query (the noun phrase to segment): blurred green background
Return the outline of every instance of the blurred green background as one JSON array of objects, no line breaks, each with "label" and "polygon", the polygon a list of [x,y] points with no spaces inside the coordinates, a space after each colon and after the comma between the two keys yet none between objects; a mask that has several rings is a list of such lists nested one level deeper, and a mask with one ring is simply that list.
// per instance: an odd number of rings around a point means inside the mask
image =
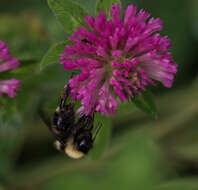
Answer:
[{"label": "blurred green background", "polygon": [[[64,189],[79,190],[108,189],[165,190],[198,190],[198,65],[197,61],[198,43],[198,0],[168,0],[164,1],[150,0],[122,0],[124,10],[128,4],[134,4],[147,10],[152,16],[162,18],[164,25],[163,33],[171,38],[173,56],[179,67],[173,89],[166,89],[161,86],[153,89],[158,111],[158,119],[154,119],[141,112],[131,104],[126,103],[121,105],[116,116],[107,118],[98,115],[98,120],[103,123],[103,127],[98,137],[94,148],[86,158],[79,160],[72,160],[57,151],[53,147],[53,139],[50,133],[40,119],[37,112],[41,102],[53,113],[60,92],[69,76],[60,64],[53,64],[40,72],[39,64],[43,56],[51,45],[59,41],[67,39],[67,35],[56,20],[48,6],[46,0],[1,0],[0,13],[0,39],[8,43],[11,52],[22,61],[23,65],[29,65],[21,68],[12,74],[22,81],[21,90],[15,100],[8,100],[3,104],[0,125],[0,190],[23,190],[40,189],[45,190]],[[97,0],[76,0],[93,15]]]}]

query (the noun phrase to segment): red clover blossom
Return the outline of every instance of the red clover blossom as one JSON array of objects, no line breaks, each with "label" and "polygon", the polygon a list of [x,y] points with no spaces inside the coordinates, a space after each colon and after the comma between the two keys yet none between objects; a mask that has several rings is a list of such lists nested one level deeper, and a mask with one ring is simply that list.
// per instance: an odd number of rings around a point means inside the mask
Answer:
[{"label": "red clover blossom", "polygon": [[159,18],[155,19],[153,18],[147,19],[151,16],[145,11],[141,9],[138,13],[136,7],[132,5],[128,6],[123,21],[120,17],[120,6],[117,4],[113,4],[110,9],[111,19],[107,20],[105,13],[102,10],[96,18],[89,15],[84,19],[89,28],[89,30],[82,26],[69,38],[73,43],[73,45],[66,45],[65,52],[61,57],[61,64],[64,64],[64,69],[69,70],[78,69],[82,72],[70,79],[69,84],[71,91],[70,95],[73,100],[81,100],[82,106],[79,111],[88,114],[98,111],[103,114],[114,114],[118,105],[117,96],[123,102],[134,97],[134,94],[141,95],[141,90],[145,91],[148,85],[155,85],[154,80],[160,81],[165,87],[169,88],[172,86],[174,75],[177,71],[177,64],[172,59],[171,53],[168,51],[171,45],[170,41],[168,37],[162,37],[157,31],[162,30],[162,22]]},{"label": "red clover blossom", "polygon": [[[20,64],[16,58],[12,58],[12,57],[9,51],[8,50],[7,44],[6,44],[2,41],[0,41],[0,72],[3,72],[8,70],[17,68]],[[12,79],[6,80],[0,80],[0,95],[1,97],[3,93],[7,93],[10,98],[13,98],[15,95],[16,97],[15,90],[19,88],[20,82],[17,80],[13,78]]]}]

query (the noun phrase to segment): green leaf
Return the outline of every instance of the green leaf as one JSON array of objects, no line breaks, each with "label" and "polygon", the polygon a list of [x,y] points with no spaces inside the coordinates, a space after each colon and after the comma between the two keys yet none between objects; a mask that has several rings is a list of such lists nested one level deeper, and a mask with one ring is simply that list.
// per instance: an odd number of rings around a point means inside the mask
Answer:
[{"label": "green leaf", "polygon": [[69,41],[65,42],[61,42],[54,45],[49,49],[43,58],[41,62],[40,67],[41,71],[43,69],[50,64],[52,64],[58,62],[59,62],[60,58],[59,55],[64,53],[64,50],[66,45]]},{"label": "green leaf", "polygon": [[156,119],[157,117],[157,111],[155,103],[152,96],[151,92],[150,92],[147,90],[146,92],[142,92],[142,95],[138,95],[133,98],[132,101],[139,109],[148,114]]},{"label": "green leaf", "polygon": [[118,106],[116,115],[111,115],[115,118],[121,117],[119,118],[121,118],[129,114],[131,114],[132,111],[133,113],[135,106],[134,105],[127,102],[119,102],[119,106]]},{"label": "green leaf", "polygon": [[95,131],[93,132],[93,136],[94,135],[97,129],[101,124],[101,126],[100,130],[96,137],[96,140],[95,140],[93,149],[91,150],[89,155],[90,155],[92,159],[98,159],[102,156],[106,149],[109,143],[109,141],[111,134],[111,128],[112,124],[111,123],[111,119],[101,115],[102,114],[97,113],[95,114],[94,123]]},{"label": "green leaf", "polygon": [[120,4],[121,6],[121,1],[119,0],[99,0],[96,8],[96,14],[97,16],[102,9],[106,14],[108,19],[109,17],[110,19],[110,8],[112,4]]},{"label": "green leaf", "polygon": [[68,0],[48,0],[49,7],[51,8],[55,15],[62,25],[66,32],[67,32],[70,34],[72,34],[74,29],[78,28],[80,26],[85,25],[84,19],[87,14],[87,12],[78,4]]}]

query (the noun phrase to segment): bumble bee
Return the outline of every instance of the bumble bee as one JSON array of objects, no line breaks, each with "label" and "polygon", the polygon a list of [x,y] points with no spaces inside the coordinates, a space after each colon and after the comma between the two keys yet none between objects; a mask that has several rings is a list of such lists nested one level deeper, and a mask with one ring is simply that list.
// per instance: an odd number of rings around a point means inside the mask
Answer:
[{"label": "bumble bee", "polygon": [[52,122],[51,123],[50,119],[46,117],[45,113],[41,110],[39,110],[41,118],[48,127],[51,132],[55,138],[56,140],[54,144],[57,149],[61,152],[63,152],[69,156],[70,157],[76,159],[83,157],[84,155],[88,153],[93,146],[94,141],[101,127],[101,125],[98,126],[95,134],[92,138],[92,134],[94,119],[94,114],[90,115],[83,115],[79,117],[76,122],[76,115],[74,110],[75,102],[67,103],[66,102],[69,96],[69,94],[70,88],[68,84],[65,90],[65,91],[61,96],[60,100],[60,104],[57,108],[54,114]]}]

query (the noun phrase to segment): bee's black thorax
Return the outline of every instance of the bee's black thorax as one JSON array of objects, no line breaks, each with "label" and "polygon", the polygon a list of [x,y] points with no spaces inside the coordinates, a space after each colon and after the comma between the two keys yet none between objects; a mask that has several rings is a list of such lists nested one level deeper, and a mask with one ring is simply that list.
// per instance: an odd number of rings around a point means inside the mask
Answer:
[{"label": "bee's black thorax", "polygon": [[58,113],[57,110],[54,114],[53,121],[53,125],[57,126],[57,129],[61,131],[64,130],[74,124],[75,120],[75,118],[74,105],[72,104],[67,104],[69,105],[64,105],[62,109],[59,108],[58,111],[59,109]]}]

